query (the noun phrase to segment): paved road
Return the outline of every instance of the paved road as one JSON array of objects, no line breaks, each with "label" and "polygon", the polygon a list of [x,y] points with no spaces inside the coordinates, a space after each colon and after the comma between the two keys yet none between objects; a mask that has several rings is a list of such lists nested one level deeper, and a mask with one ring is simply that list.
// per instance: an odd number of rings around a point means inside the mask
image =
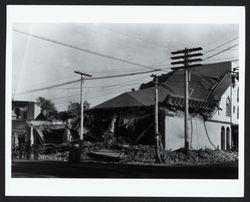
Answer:
[{"label": "paved road", "polygon": [[13,163],[12,168],[12,177],[18,177],[45,178],[49,177],[56,178],[146,178],[185,179],[238,179],[238,169],[237,165],[221,165],[199,166],[160,166],[152,165],[148,166],[142,165],[115,164],[109,163],[98,163],[82,162],[78,164],[71,164],[67,162],[57,161],[30,161],[20,160]]}]

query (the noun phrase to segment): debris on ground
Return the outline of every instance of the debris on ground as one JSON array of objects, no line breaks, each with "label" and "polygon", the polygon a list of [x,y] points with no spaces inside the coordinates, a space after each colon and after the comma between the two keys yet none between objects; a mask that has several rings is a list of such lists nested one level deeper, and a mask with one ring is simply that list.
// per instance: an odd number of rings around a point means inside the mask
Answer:
[{"label": "debris on ground", "polygon": [[39,148],[39,153],[44,154],[49,154],[57,152],[64,152],[69,150],[69,144],[67,143],[57,144],[51,143],[47,143],[49,144],[43,144],[42,147]]},{"label": "debris on ground", "polygon": [[[137,164],[151,164],[155,163],[155,147],[150,145],[132,145],[134,146],[123,144],[125,145],[120,144],[108,145],[100,142],[94,143],[85,141],[83,145],[82,152],[82,160],[87,161],[92,161],[107,162],[113,159],[108,157],[114,155],[114,159],[122,163]],[[238,161],[238,151],[233,151],[213,150],[208,148],[197,150],[191,150],[186,154],[185,150],[182,148],[174,151],[168,150],[161,150],[161,155],[165,165],[173,165],[180,164],[184,165],[191,164],[189,165],[210,164],[229,163],[233,163]],[[57,160],[68,161],[69,151],[65,149],[67,147],[55,147],[61,149],[48,153],[46,152],[40,153],[38,159],[41,160]],[[115,158],[121,154],[120,158]]]},{"label": "debris on ground", "polygon": [[58,152],[47,154],[42,154],[38,156],[38,160],[51,160],[64,161],[68,161],[69,156],[69,152],[68,151],[66,152]]},{"label": "debris on ground", "polygon": [[122,160],[125,156],[124,152],[118,150],[106,149],[102,149],[97,151],[92,151],[86,154],[90,157],[90,158],[103,161],[118,162]]},{"label": "debris on ground", "polygon": [[[207,164],[228,163],[237,162],[238,160],[238,152],[234,151],[230,151],[214,150],[206,148],[205,149],[195,150],[191,150],[186,154],[185,150],[184,149],[174,150],[176,151],[162,150],[161,152],[162,158],[164,161],[164,163],[169,165],[176,164]],[[139,145],[129,149],[131,150],[129,154],[131,162],[135,162],[154,163],[155,161],[155,156],[154,158],[155,151],[154,146],[145,146]]]}]

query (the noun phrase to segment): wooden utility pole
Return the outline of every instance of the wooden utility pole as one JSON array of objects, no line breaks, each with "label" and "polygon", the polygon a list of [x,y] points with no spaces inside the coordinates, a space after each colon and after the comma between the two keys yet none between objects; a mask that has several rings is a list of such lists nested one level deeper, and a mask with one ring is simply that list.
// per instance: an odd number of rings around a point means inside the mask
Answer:
[{"label": "wooden utility pole", "polygon": [[153,74],[153,75],[150,76],[153,77],[155,81],[155,111],[154,109],[155,113],[154,113],[155,115],[155,161],[156,163],[160,163],[162,162],[159,150],[160,144],[160,138],[159,129],[158,112],[158,76]]},{"label": "wooden utility pole", "polygon": [[80,139],[82,142],[83,138],[83,134],[84,118],[84,114],[83,110],[84,112],[83,101],[83,90],[84,78],[87,77],[92,77],[92,75],[78,71],[74,71],[74,73],[79,74],[81,77],[80,95],[81,112],[80,128]]},{"label": "wooden utility pole", "polygon": [[199,58],[191,59],[191,58],[204,55],[201,53],[191,53],[193,52],[202,50],[202,47],[194,48],[189,49],[185,48],[185,49],[173,52],[170,53],[174,55],[178,54],[182,54],[182,55],[175,56],[170,58],[174,60],[179,59],[183,59],[175,62],[170,63],[173,65],[179,64],[183,64],[184,66],[177,67],[171,68],[175,70],[183,69],[184,71],[184,94],[185,104],[184,109],[185,107],[184,127],[184,140],[185,138],[184,147],[186,152],[188,152],[190,148],[190,143],[189,138],[190,140],[189,129],[188,121],[189,117],[189,90],[190,72],[190,68],[193,67],[201,66],[201,64],[195,64],[191,65],[191,63],[199,61],[201,61],[203,60]]},{"label": "wooden utility pole", "polygon": [[189,142],[190,137],[189,134],[189,126],[188,122],[189,116],[189,86],[189,69],[185,68],[184,70],[184,74],[185,80],[184,79],[185,83],[184,81],[185,95],[184,97],[185,101],[185,119],[184,124],[185,130],[184,134],[185,138],[185,143],[184,148],[185,146],[186,151],[188,151],[190,147]]}]

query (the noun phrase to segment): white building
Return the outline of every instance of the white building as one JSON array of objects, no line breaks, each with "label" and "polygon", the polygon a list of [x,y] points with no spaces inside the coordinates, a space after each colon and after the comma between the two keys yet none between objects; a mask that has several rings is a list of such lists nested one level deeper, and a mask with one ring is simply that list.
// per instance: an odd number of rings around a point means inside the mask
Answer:
[{"label": "white building", "polygon": [[[212,117],[207,118],[207,119],[198,114],[190,114],[189,131],[190,137],[189,137],[191,148],[195,149],[206,148],[218,148],[224,150],[232,148],[233,146],[238,147],[238,129],[239,107],[239,85],[236,79],[234,87],[230,84],[226,91],[222,95],[220,99],[218,109],[217,106],[212,115]],[[171,113],[166,113],[165,122],[165,145],[166,149],[177,149],[183,147],[184,141],[184,114],[182,113],[175,114]]]}]

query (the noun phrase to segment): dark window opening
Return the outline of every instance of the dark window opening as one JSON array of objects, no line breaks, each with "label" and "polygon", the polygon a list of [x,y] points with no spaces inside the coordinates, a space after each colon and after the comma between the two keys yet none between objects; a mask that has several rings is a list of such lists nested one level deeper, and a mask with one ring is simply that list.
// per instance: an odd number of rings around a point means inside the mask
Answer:
[{"label": "dark window opening", "polygon": [[239,102],[239,87],[237,90],[237,102]]},{"label": "dark window opening", "polygon": [[229,150],[231,149],[231,135],[229,127],[227,127],[226,132],[226,149]]},{"label": "dark window opening", "polygon": [[221,150],[225,150],[225,129],[223,125],[221,128]]},{"label": "dark window opening", "polygon": [[231,116],[231,101],[229,97],[227,97],[226,104],[226,116]]}]

